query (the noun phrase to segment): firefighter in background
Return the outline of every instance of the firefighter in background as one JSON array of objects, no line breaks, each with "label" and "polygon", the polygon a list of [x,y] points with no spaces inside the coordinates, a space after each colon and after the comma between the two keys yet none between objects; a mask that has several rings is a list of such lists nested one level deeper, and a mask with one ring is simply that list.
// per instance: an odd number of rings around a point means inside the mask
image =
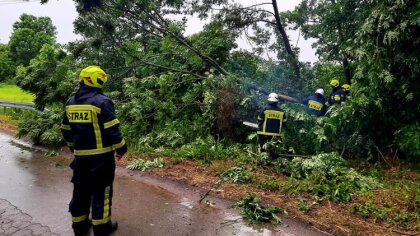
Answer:
[{"label": "firefighter in background", "polygon": [[[119,122],[115,115],[114,105],[112,101],[102,93],[102,87],[107,81],[107,75],[99,66],[89,66],[81,71],[79,78],[80,83],[80,87],[76,94],[67,101],[61,127],[62,133],[64,137],[75,157],[70,166],[73,170],[72,182],[74,187],[72,199],[69,205],[69,209],[72,216],[72,225],[75,235],[84,235],[93,224],[94,236],[107,235],[116,230],[118,226],[117,222],[111,221],[111,210],[113,191],[113,184],[115,173],[115,160],[114,155],[119,160],[126,153],[127,149],[124,138],[119,128]],[[90,207],[92,209],[91,216],[92,220],[89,220]]]},{"label": "firefighter in background", "polygon": [[332,89],[331,93],[326,104],[327,106],[331,106],[335,104],[341,104],[342,100],[344,96],[343,91],[339,85],[339,81],[335,79],[330,81],[330,86],[331,84]]},{"label": "firefighter in background", "polygon": [[347,100],[351,99],[350,90],[351,86],[348,84],[343,84],[341,87],[343,92],[343,96],[342,103],[346,102]]},{"label": "firefighter in background", "polygon": [[257,130],[259,150],[261,152],[263,149],[264,144],[273,139],[273,137],[280,136],[281,131],[283,126],[286,121],[286,116],[284,111],[278,107],[279,98],[276,93],[270,93],[267,100],[268,103],[266,107],[263,108],[258,117],[258,132]]},{"label": "firefighter in background", "polygon": [[319,117],[324,115],[326,111],[326,107],[325,103],[326,103],[324,96],[324,91],[321,87],[314,92],[316,93],[312,95],[305,99],[302,103],[308,107],[308,112],[312,115]]}]

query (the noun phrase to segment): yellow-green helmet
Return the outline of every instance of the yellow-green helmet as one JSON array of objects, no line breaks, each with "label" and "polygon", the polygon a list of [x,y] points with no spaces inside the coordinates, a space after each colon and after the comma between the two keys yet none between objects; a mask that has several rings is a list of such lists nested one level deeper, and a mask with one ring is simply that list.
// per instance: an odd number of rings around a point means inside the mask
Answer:
[{"label": "yellow-green helmet", "polygon": [[103,86],[107,81],[107,74],[98,66],[88,66],[82,70],[79,76],[79,81],[84,83],[86,85],[92,87],[98,88],[102,88]]},{"label": "yellow-green helmet", "polygon": [[330,85],[333,87],[338,87],[339,85],[339,81],[335,79],[330,81]]},{"label": "yellow-green helmet", "polygon": [[350,90],[351,86],[348,84],[343,84],[342,87],[342,89],[347,91]]}]

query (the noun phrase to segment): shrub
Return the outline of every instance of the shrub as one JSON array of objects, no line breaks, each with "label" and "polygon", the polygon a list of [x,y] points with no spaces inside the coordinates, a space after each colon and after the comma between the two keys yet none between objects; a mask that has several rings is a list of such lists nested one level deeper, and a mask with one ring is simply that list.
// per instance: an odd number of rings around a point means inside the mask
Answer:
[{"label": "shrub", "polygon": [[223,182],[240,183],[247,183],[251,181],[252,179],[250,175],[247,171],[240,167],[232,167],[224,172],[220,175],[221,179]]},{"label": "shrub", "polygon": [[312,205],[311,205],[304,203],[300,203],[298,206],[298,210],[304,212],[304,213],[308,213],[312,208]]},{"label": "shrub", "polygon": [[417,122],[416,124],[406,126],[396,132],[396,141],[401,149],[403,151],[407,154],[409,158],[414,160],[414,159],[419,157],[420,155],[420,126]]},{"label": "shrub", "polygon": [[295,191],[303,191],[310,192],[321,197],[325,196],[334,201],[340,202],[352,200],[350,195],[359,191],[370,190],[381,186],[374,178],[364,176],[356,172],[354,169],[347,167],[345,161],[336,153],[326,153],[313,156],[309,159],[305,159],[297,157],[290,161],[284,160],[280,162],[276,162],[275,168],[279,171],[286,171],[291,177],[287,182],[283,184],[282,188],[287,191],[295,188]]},{"label": "shrub", "polygon": [[40,145],[44,145],[50,148],[56,148],[63,145],[64,141],[61,134],[60,127],[62,116],[62,111],[57,108],[51,108],[51,110],[47,112],[43,113],[31,112],[24,112],[24,117],[18,126],[19,130],[16,136],[20,138],[23,137],[28,136],[34,144]]}]

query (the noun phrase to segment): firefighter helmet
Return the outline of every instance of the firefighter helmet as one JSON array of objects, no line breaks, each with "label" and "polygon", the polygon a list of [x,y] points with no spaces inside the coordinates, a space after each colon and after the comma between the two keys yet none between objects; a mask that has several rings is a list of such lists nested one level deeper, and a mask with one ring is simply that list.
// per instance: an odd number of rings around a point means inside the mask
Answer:
[{"label": "firefighter helmet", "polygon": [[330,85],[333,87],[338,87],[339,85],[339,81],[335,79],[330,81]]},{"label": "firefighter helmet", "polygon": [[278,102],[279,100],[278,95],[275,93],[270,93],[267,100],[271,102]]},{"label": "firefighter helmet", "polygon": [[314,92],[318,94],[319,94],[323,96],[324,96],[324,92],[325,93],[323,89],[321,88],[318,89]]},{"label": "firefighter helmet", "polygon": [[343,84],[342,87],[342,89],[347,91],[350,90],[351,86],[348,84]]},{"label": "firefighter helmet", "polygon": [[92,87],[98,88],[102,88],[103,86],[107,81],[108,77],[106,73],[98,66],[88,66],[82,70],[79,76],[79,81],[84,83],[86,85]]}]

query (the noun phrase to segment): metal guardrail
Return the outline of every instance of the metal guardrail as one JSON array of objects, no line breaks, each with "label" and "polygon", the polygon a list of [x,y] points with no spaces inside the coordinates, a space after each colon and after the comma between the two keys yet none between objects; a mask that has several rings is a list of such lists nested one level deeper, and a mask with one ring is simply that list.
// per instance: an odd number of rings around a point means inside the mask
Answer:
[{"label": "metal guardrail", "polygon": [[4,107],[5,110],[7,107],[11,108],[22,109],[38,111],[38,110],[35,109],[35,107],[34,103],[24,102],[18,102],[12,101],[0,100],[0,106]]}]

